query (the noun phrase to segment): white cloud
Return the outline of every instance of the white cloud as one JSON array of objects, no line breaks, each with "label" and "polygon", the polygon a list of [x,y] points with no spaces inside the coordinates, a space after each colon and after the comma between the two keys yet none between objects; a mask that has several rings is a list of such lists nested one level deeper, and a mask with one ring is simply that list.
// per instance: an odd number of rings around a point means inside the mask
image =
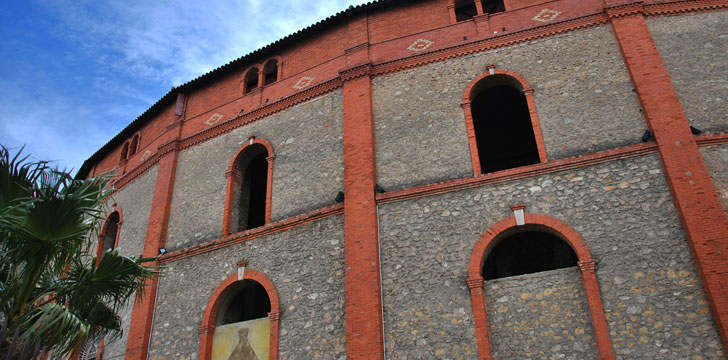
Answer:
[{"label": "white cloud", "polygon": [[211,0],[202,2],[169,0],[153,1],[131,0],[86,1],[72,0],[39,0],[51,16],[43,19],[42,25],[49,27],[54,46],[69,46],[60,52],[44,52],[46,43],[13,43],[29,55],[7,60],[23,64],[20,74],[13,78],[0,79],[0,142],[8,146],[28,145],[26,149],[37,158],[58,160],[60,165],[78,169],[81,163],[162,96],[172,86],[186,82],[237,58],[354,5],[366,2],[361,0],[309,1],[287,0]]}]

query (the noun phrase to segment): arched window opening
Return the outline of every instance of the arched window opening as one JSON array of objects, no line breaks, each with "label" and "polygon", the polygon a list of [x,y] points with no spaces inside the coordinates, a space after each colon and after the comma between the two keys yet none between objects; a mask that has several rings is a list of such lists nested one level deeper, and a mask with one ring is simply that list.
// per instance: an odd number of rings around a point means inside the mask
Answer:
[{"label": "arched window opening", "polygon": [[120,220],[119,212],[115,211],[107,218],[105,223],[102,235],[101,248],[101,255],[115,248],[117,241],[118,228]]},{"label": "arched window opening", "polygon": [[264,287],[259,283],[253,280],[245,279],[247,280],[238,281],[227,290],[227,295],[223,299],[215,323],[216,326],[224,325],[262,318],[266,318],[271,310],[271,305],[269,297]]},{"label": "arched window opening", "polygon": [[482,269],[482,275],[485,280],[489,280],[558,269],[577,265],[578,258],[570,245],[558,237],[547,232],[530,230],[516,233],[505,238],[498,242],[488,256]]},{"label": "arched window opening", "polygon": [[239,185],[232,203],[239,205],[232,210],[237,210],[237,216],[233,215],[233,219],[238,219],[237,224],[237,228],[232,228],[233,232],[237,232],[258,227],[264,225],[266,220],[266,210],[268,179],[268,152],[264,145],[255,144],[247,148],[238,161],[236,170],[238,177]]},{"label": "arched window opening", "polygon": [[504,2],[503,0],[481,0],[483,11],[485,13],[491,14],[505,11],[505,7]]},{"label": "arched window opening", "polygon": [[526,98],[519,83],[514,79],[505,75],[491,75],[476,85],[471,102],[473,124],[481,169],[481,173],[486,173],[528,165],[540,163],[539,154],[529,110]]},{"label": "arched window opening", "polygon": [[278,80],[278,64],[277,60],[273,59],[273,60],[268,61],[264,67],[264,85],[268,85]]},{"label": "arched window opening", "polygon": [[462,21],[470,19],[477,15],[477,10],[476,6],[475,1],[471,0],[455,0],[455,9],[456,21]]},{"label": "arched window opening", "polygon": [[245,89],[244,93],[247,93],[256,88],[259,86],[259,72],[257,68],[253,68],[248,71],[248,72],[245,77]]},{"label": "arched window opening", "polygon": [[120,158],[120,163],[126,160],[128,152],[129,144],[127,141],[122,147]]},{"label": "arched window opening", "polygon": [[133,156],[137,151],[138,143],[139,139],[139,135],[138,134],[133,137],[129,147],[129,157]]}]

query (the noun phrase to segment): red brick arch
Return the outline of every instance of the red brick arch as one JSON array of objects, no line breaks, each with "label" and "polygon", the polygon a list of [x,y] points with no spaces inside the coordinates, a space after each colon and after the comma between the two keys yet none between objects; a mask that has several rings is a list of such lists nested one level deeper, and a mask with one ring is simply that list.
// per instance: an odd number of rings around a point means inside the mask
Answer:
[{"label": "red brick arch", "polygon": [[475,95],[476,86],[483,80],[491,76],[500,75],[504,75],[510,78],[519,84],[526,98],[540,161],[542,163],[547,162],[547,156],[536,109],[535,102],[533,95],[533,89],[526,79],[516,72],[504,69],[497,69],[492,65],[488,65],[487,71],[475,77],[467,85],[463,94],[461,105],[463,109],[466,125],[471,156],[471,159],[474,176],[479,176],[481,173],[481,165],[477,145],[472,115],[471,104],[472,99]]},{"label": "red brick arch", "polygon": [[119,222],[118,222],[115,236],[115,240],[113,248],[116,249],[119,244],[119,238],[121,227],[123,220],[123,214],[121,209],[118,205],[114,204],[112,210],[107,213],[99,234],[97,248],[96,252],[97,258],[97,265],[100,260],[101,256],[103,252],[102,246],[104,238],[106,235],[108,218],[115,212],[119,214]]},{"label": "red brick arch", "polygon": [[215,321],[223,295],[235,283],[242,280],[252,280],[257,282],[263,286],[267,293],[271,304],[271,310],[268,315],[270,320],[270,339],[269,360],[278,360],[278,339],[280,311],[280,305],[277,292],[272,282],[263,274],[254,270],[246,269],[242,279],[239,278],[238,272],[233,273],[220,283],[210,297],[203,313],[202,323],[199,327],[200,337],[199,360],[207,360],[211,359],[213,338],[215,327]]},{"label": "red brick arch", "polygon": [[[279,55],[275,55],[265,59],[258,68],[262,69],[261,74],[260,72],[261,77],[264,77],[265,66],[272,60],[275,60],[277,63],[277,78],[275,82],[268,85],[272,85],[282,80],[282,59]],[[264,82],[264,80],[262,83],[264,88],[266,86]]]},{"label": "red brick arch", "polygon": [[230,235],[231,230],[233,201],[235,188],[236,184],[242,181],[239,177],[236,169],[236,165],[240,159],[250,147],[257,144],[265,147],[268,153],[267,161],[268,165],[265,219],[265,224],[270,223],[271,219],[272,190],[273,170],[274,159],[275,159],[273,147],[268,141],[251,136],[241,147],[236,153],[229,164],[225,175],[227,179],[225,205],[223,215],[223,227],[222,236]]},{"label": "red brick arch", "polygon": [[[525,225],[535,225],[551,232],[555,232],[558,236],[573,248],[578,258],[578,263],[584,283],[591,316],[600,354],[602,359],[615,359],[606,321],[595,271],[596,265],[585,242],[577,232],[566,224],[545,214],[525,214]],[[482,267],[489,253],[505,232],[518,226],[515,217],[511,216],[498,222],[486,231],[477,242],[472,251],[468,271],[468,285],[471,291],[471,296],[478,349],[479,359],[492,359],[483,287]]]}]

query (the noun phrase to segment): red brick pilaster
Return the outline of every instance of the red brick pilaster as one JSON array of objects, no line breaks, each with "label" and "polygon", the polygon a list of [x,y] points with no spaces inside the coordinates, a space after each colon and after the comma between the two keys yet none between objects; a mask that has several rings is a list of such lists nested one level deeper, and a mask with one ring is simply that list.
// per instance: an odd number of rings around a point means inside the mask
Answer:
[{"label": "red brick pilaster", "polygon": [[[180,148],[178,139],[181,125],[179,121],[168,127],[168,133],[173,139],[159,147],[158,151],[159,157],[158,170],[150,214],[147,227],[143,257],[156,257],[159,253],[159,248],[164,247],[166,242],[167,228],[179,149]],[[128,339],[126,346],[126,359],[146,359],[149,344],[156,299],[158,279],[154,279],[149,282],[143,296],[134,303]]]},{"label": "red brick pilaster", "polygon": [[344,108],[345,214],[345,285],[347,359],[383,359],[383,350],[381,295],[379,265],[377,220],[375,196],[375,163],[371,83],[368,64],[342,72],[342,77],[345,81],[343,88]]},{"label": "red brick pilaster", "polygon": [[480,276],[473,278],[468,278],[466,281],[470,289],[474,320],[475,331],[478,350],[478,358],[481,360],[488,360],[492,359],[491,349],[490,344],[487,317],[485,306],[484,291],[484,279]]},{"label": "red brick pilaster", "polygon": [[637,3],[611,7],[606,9],[635,87],[644,110],[646,121],[654,134],[665,172],[693,253],[716,322],[724,343],[728,347],[728,231],[728,220],[724,213],[718,196],[670,79],[644,18],[642,3]]},{"label": "red brick pilaster", "polygon": [[384,355],[381,292],[380,280],[377,211],[375,199],[375,184],[376,180],[371,72],[367,30],[368,24],[367,16],[363,15],[349,21],[348,27],[349,41],[346,53],[346,68],[339,73],[343,84],[343,95],[344,115],[343,124],[345,176],[344,190],[345,194],[344,208],[345,220],[345,274],[346,354],[348,359],[383,359]]},{"label": "red brick pilaster", "polygon": [[583,261],[579,261],[578,265],[581,271],[582,277],[586,290],[586,294],[598,347],[602,359],[615,359],[608,328],[596,276],[596,262],[590,258]]}]

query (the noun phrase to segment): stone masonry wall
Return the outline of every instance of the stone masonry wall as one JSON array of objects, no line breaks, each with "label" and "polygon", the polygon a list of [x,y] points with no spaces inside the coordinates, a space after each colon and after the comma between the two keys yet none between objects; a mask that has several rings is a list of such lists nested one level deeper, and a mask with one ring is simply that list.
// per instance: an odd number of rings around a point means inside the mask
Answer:
[{"label": "stone masonry wall", "polygon": [[597,151],[638,142],[647,126],[639,110],[640,106],[611,27],[603,26],[568,33],[539,40],[458,58],[379,77],[373,78],[373,96],[376,144],[377,180],[386,189],[406,187],[473,175],[468,142],[461,103],[465,88],[474,77],[484,72],[488,63],[521,74],[533,87],[535,101],[548,158],[555,159]]},{"label": "stone masonry wall", "polygon": [[561,354],[567,354],[566,359],[578,360],[599,359],[599,354],[581,273],[578,267],[561,269],[486,281],[484,289],[489,329],[492,340],[492,351],[495,359],[526,358],[559,359]]},{"label": "stone masonry wall", "polygon": [[[153,193],[157,176],[157,166],[154,166],[115,194],[107,202],[108,206],[116,202],[121,209],[122,213],[121,230],[119,236],[118,248],[121,255],[137,257],[143,253],[147,226],[152,204]],[[121,338],[112,342],[104,342],[104,359],[123,359],[125,352],[129,326],[133,307],[134,296],[120,311],[123,333]]]},{"label": "stone masonry wall", "polygon": [[[446,356],[453,358],[474,358],[476,347],[469,291],[465,282],[471,251],[483,233],[497,222],[512,215],[509,205],[526,204],[526,212],[546,214],[562,221],[576,230],[584,239],[598,265],[597,274],[613,344],[618,358],[629,359],[644,357],[687,358],[696,355],[713,358],[725,356],[687,241],[657,154],[650,154],[577,169],[383,205],[379,207],[384,316],[387,352],[393,358],[430,358]],[[562,348],[551,355],[572,355],[573,348]]]},{"label": "stone masonry wall", "polygon": [[700,148],[703,157],[714,185],[722,203],[726,216],[728,216],[728,145],[720,145]]},{"label": "stone masonry wall", "polygon": [[227,277],[236,271],[235,265],[241,261],[248,261],[248,268],[262,273],[270,279],[278,292],[280,303],[280,359],[338,359],[345,355],[344,304],[344,229],[343,216],[333,216],[322,220],[239,244],[171,263],[165,266],[165,275],[160,281],[156,316],[151,340],[150,359],[196,359],[199,348],[199,336],[198,331],[206,305],[215,288]]},{"label": "stone masonry wall", "polygon": [[728,11],[716,11],[685,15],[648,18],[647,23],[672,81],[681,104],[691,125],[705,131],[718,132],[728,131],[728,62],[725,57],[728,52]]},{"label": "stone masonry wall", "polygon": [[332,93],[247,125],[215,138],[182,151],[179,156],[171,207],[167,244],[169,249],[177,249],[217,238],[221,235],[223,218],[226,182],[226,171],[235,154],[251,135],[267,140],[273,146],[275,154],[273,174],[272,207],[272,222],[332,204],[336,193],[343,189],[343,140],[342,123],[343,115],[341,90]]}]

